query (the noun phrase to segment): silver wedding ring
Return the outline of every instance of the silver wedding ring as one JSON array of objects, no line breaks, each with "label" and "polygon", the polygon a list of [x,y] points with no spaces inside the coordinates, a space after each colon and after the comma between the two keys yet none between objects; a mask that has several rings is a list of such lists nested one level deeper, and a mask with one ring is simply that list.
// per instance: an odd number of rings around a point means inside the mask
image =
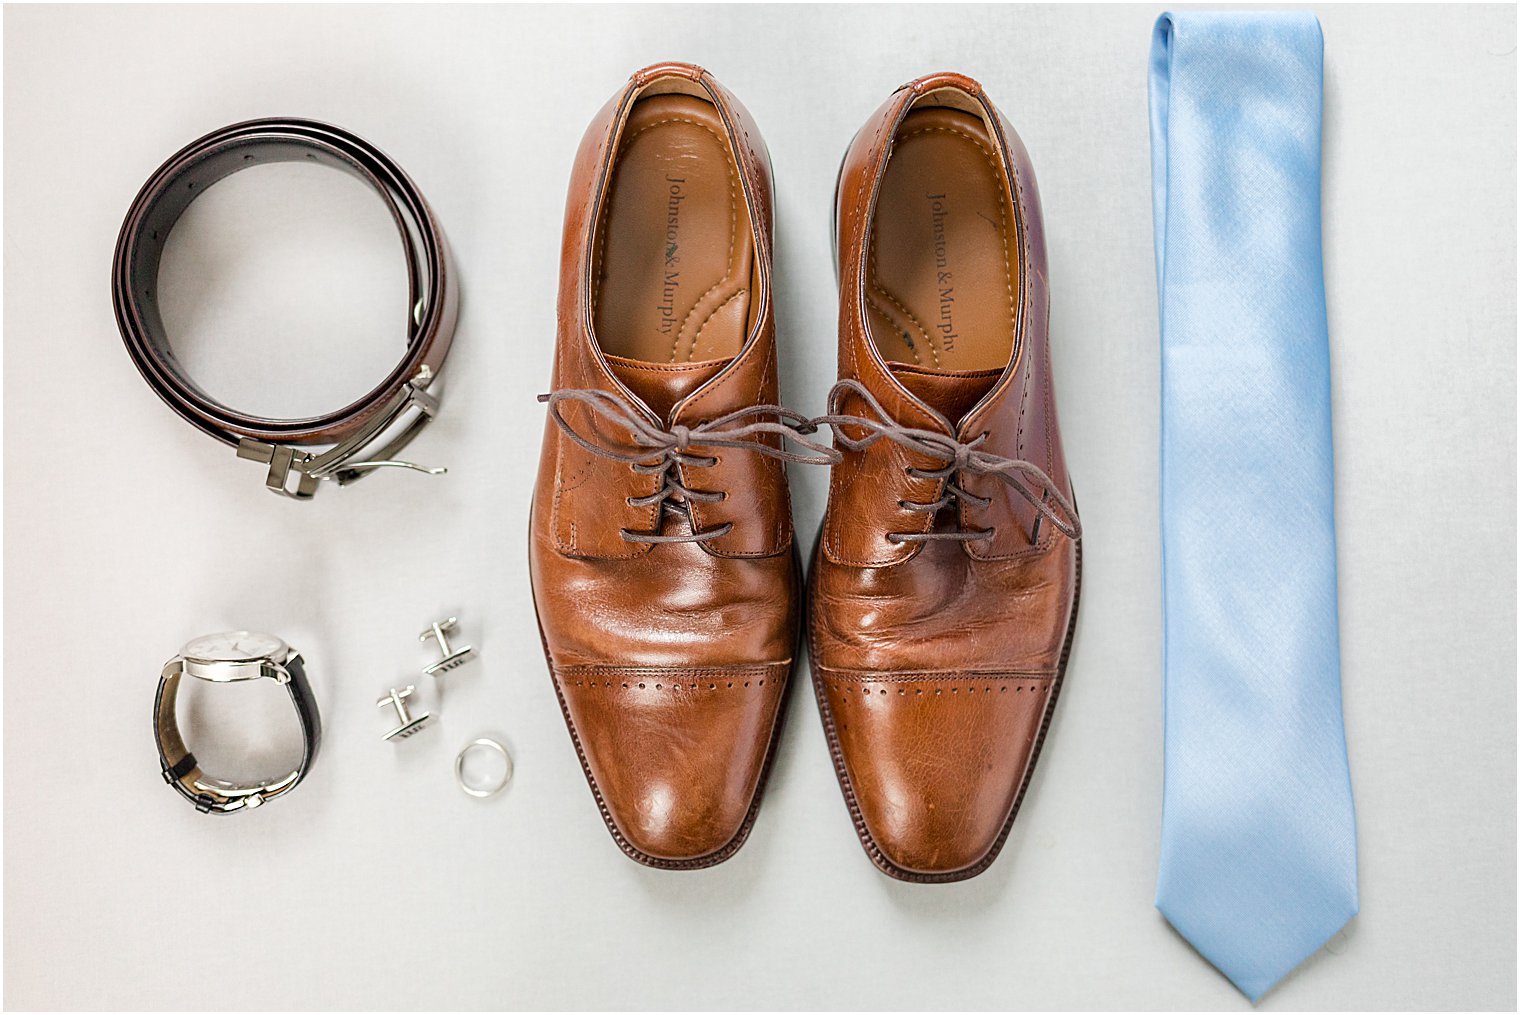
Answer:
[{"label": "silver wedding ring", "polygon": [[[464,792],[476,798],[488,798],[501,791],[512,779],[514,768],[511,756],[503,745],[491,738],[478,738],[465,746],[456,757],[454,768],[457,783]],[[504,770],[497,783],[484,785],[473,784],[466,779],[464,772],[464,765],[467,755],[478,748],[498,753],[504,761]]]}]

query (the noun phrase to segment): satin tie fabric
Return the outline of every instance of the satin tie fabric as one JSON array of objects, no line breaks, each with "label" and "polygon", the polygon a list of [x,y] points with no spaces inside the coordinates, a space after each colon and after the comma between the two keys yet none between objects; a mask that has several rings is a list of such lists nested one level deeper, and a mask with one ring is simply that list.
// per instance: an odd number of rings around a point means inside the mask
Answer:
[{"label": "satin tie fabric", "polygon": [[1355,822],[1341,710],[1328,342],[1320,233],[1322,38],[1317,18],[1302,12],[1190,12],[1162,15],[1155,27],[1149,67],[1154,218],[1161,326],[1165,789],[1157,906],[1178,932],[1254,1001],[1335,934],[1358,910]]}]

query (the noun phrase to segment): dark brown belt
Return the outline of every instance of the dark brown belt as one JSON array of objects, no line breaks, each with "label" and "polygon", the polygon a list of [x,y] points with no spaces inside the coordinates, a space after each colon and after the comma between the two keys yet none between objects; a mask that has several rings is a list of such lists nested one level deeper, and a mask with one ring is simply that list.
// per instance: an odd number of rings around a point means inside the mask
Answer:
[{"label": "dark brown belt", "polygon": [[[239,456],[268,464],[267,488],[298,499],[310,498],[322,478],[347,483],[383,466],[420,467],[392,459],[434,415],[439,403],[426,390],[438,375],[451,344],[458,310],[457,282],[442,231],[422,195],[403,171],[387,155],[345,130],[311,120],[272,118],[233,124],[198,139],[167,160],[145,183],[129,210],[118,238],[113,265],[113,301],[120,332],[136,366],[157,394],[180,415],[211,436],[236,447]],[[262,163],[311,160],[354,175],[381,196],[394,220],[406,252],[410,295],[406,354],[379,385],[351,404],[322,416],[284,420],[241,414],[207,395],[183,371],[168,342],[156,297],[161,257],[170,231],[190,203],[209,187],[234,172]],[[373,441],[386,439],[373,457],[355,460]],[[294,490],[287,483],[292,470],[299,476]],[[319,453],[303,449],[316,445],[331,445]]]}]

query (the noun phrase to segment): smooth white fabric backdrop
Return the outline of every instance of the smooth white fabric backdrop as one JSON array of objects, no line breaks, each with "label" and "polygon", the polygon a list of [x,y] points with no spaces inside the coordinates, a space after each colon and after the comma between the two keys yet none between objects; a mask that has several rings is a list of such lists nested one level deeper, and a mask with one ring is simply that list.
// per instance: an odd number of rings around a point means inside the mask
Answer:
[{"label": "smooth white fabric backdrop", "polygon": [[[907,6],[884,8],[12,8],[5,9],[5,1002],[12,1007],[1248,1007],[1152,909],[1161,779],[1157,514],[1157,344],[1147,146],[1146,57],[1156,8]],[[630,864],[607,837],[575,759],[539,651],[525,574],[524,531],[549,369],[565,176],[585,122],[633,69],[665,57],[705,63],[752,109],[768,140],[777,173],[779,319],[786,401],[816,412],[833,374],[835,316],[828,225],[836,159],[857,125],[902,81],[935,68],[978,76],[1021,131],[1038,169],[1048,225],[1058,397],[1087,532],[1083,607],[1068,681],[1044,758],[1008,847],[988,874],[957,886],[905,886],[878,875],[859,848],[836,786],[809,691],[799,684],[760,822],[736,859],[704,873],[664,874]],[[1325,230],[1335,399],[1346,717],[1361,836],[1362,916],[1263,1003],[1264,1009],[1515,1006],[1515,13],[1513,7],[1323,9],[1327,49]],[[413,174],[446,226],[462,271],[464,306],[441,419],[415,446],[416,458],[452,467],[445,480],[391,473],[299,505],[263,494],[257,469],[192,430],[150,395],[119,345],[107,291],[111,247],[130,198],[164,156],[212,127],[272,113],[326,118],[371,138]],[[378,205],[355,184],[293,173],[229,182],[186,221],[165,293],[191,361],[215,389],[311,408],[399,353],[400,262]],[[189,636],[230,626],[269,628],[305,649],[328,727],[324,754],[308,785],[263,812],[220,821],[195,814],[160,783],[148,733],[157,668]],[[460,612],[482,661],[452,677],[440,728],[396,747],[373,699],[424,660],[414,632],[440,612]],[[489,731],[515,751],[518,777],[505,796],[481,805],[452,786],[453,751]],[[810,540],[823,504],[823,472],[794,473],[797,528]]]}]

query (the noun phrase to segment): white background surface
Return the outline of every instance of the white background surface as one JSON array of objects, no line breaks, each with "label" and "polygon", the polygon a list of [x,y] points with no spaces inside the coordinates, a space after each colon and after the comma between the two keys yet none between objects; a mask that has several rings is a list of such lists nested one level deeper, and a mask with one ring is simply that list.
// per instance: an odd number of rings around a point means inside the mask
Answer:
[{"label": "white background surface", "polygon": [[[5,13],[5,1001],[11,1007],[1249,1007],[1152,909],[1161,784],[1156,332],[1145,95],[1152,8],[908,7],[881,9],[8,8]],[[569,164],[585,123],[631,71],[664,57],[705,63],[751,108],[769,143],[777,173],[779,319],[785,399],[818,412],[835,366],[829,210],[836,161],[857,125],[902,81],[937,68],[979,77],[1025,138],[1039,175],[1049,229],[1058,400],[1086,529],[1084,597],[1070,672],[1042,764],[1006,849],[987,875],[950,887],[897,884],[874,871],[851,831],[802,670],[767,797],[751,840],[731,862],[696,874],[651,872],[624,859],[603,828],[565,732],[535,634],[525,568],[526,516],[550,363],[561,213]],[[1264,1001],[1262,1008],[1516,1005],[1515,712],[1515,9],[1323,9],[1327,51],[1325,236],[1333,355],[1346,717],[1359,819],[1362,916]],[[107,293],[111,251],[122,216],[143,179],[178,146],[224,123],[278,113],[329,119],[374,140],[414,176],[446,226],[462,271],[464,306],[441,419],[414,447],[419,460],[452,466],[444,480],[389,473],[299,505],[264,494],[259,470],[182,423],[147,390],[120,346]],[[213,388],[332,405],[352,378],[382,371],[400,351],[400,262],[378,205],[356,183],[287,175],[238,183],[191,214],[173,252],[174,320]],[[325,752],[308,784],[263,812],[222,820],[199,816],[160,782],[147,720],[158,667],[189,636],[236,625],[273,630],[305,650],[327,723]],[[413,634],[433,615],[453,611],[483,659],[454,677],[439,728],[396,747],[373,700],[426,659]],[[502,735],[517,756],[517,780],[502,798],[478,804],[452,786],[452,753],[484,731]],[[814,531],[826,483],[819,471],[793,473],[798,531]]]}]

